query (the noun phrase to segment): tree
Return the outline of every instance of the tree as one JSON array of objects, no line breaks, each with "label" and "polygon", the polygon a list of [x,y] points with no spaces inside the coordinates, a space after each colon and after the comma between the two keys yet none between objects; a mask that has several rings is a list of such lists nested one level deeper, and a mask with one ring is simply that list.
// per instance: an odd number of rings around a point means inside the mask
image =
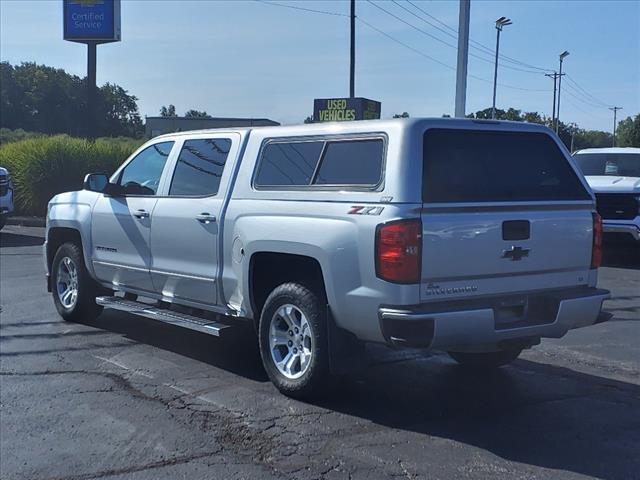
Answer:
[{"label": "tree", "polygon": [[630,116],[618,123],[616,134],[616,145],[623,147],[640,147],[640,114],[636,114],[634,118]]},{"label": "tree", "polygon": [[136,104],[137,98],[128,94],[126,90],[119,86],[114,84],[107,83],[99,89],[98,96],[98,109],[104,114],[98,119],[97,132],[109,132],[109,136],[129,136],[134,137],[140,134],[143,130],[143,124]]},{"label": "tree", "polygon": [[160,115],[163,117],[177,117],[177,116],[174,104],[170,104],[167,108],[167,106],[162,106],[160,110]]},{"label": "tree", "polygon": [[[63,70],[28,62],[14,66],[6,62],[0,62],[0,127],[46,133],[66,133],[72,135],[87,135],[87,84],[85,79],[67,73]],[[142,124],[137,105],[137,98],[118,85],[106,84],[98,89],[96,105],[97,133],[102,136],[137,135],[142,132]]]},{"label": "tree", "polygon": [[199,111],[194,109],[190,109],[185,113],[185,117],[188,118],[213,118],[205,111]]},{"label": "tree", "polygon": [[408,118],[410,117],[409,113],[405,111],[401,114],[394,114],[392,118]]}]

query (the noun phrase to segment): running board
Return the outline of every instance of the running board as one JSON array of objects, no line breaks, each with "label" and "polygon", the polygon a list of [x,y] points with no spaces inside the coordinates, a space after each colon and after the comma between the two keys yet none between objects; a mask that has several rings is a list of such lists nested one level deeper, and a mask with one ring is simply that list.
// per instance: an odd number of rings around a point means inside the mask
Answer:
[{"label": "running board", "polygon": [[124,299],[120,297],[110,296],[101,296],[96,298],[96,303],[106,308],[123,311],[132,314],[145,317],[166,323],[193,330],[216,336],[220,336],[222,331],[232,326],[225,324],[175,311],[156,307],[152,305],[140,302]]}]

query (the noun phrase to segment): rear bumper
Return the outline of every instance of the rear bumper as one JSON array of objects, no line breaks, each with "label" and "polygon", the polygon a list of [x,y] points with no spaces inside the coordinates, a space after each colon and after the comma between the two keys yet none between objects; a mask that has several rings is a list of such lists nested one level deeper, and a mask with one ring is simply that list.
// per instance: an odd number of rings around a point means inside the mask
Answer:
[{"label": "rear bumper", "polygon": [[[535,340],[544,337],[559,338],[566,334],[568,330],[591,325],[608,320],[610,316],[601,312],[602,302],[610,297],[609,291],[595,288],[576,288],[488,298],[489,299],[424,304],[409,308],[383,307],[378,310],[382,332],[387,342],[396,345],[423,347],[446,350],[455,348],[462,349],[498,345],[505,342]],[[518,315],[519,308],[523,314]]]},{"label": "rear bumper", "polygon": [[605,233],[621,233],[628,234],[632,236],[635,241],[640,241],[640,215],[633,220],[624,221],[618,220],[603,220],[603,228]]}]

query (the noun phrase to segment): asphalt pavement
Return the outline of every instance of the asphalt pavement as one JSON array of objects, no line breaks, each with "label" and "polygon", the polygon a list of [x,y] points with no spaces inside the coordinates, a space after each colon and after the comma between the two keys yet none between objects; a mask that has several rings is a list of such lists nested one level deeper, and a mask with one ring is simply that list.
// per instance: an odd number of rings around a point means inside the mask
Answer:
[{"label": "asphalt pavement", "polygon": [[599,287],[611,289],[613,298],[604,307],[615,315],[610,322],[570,332],[564,339],[544,341],[511,365],[485,376],[458,369],[445,355],[377,347],[369,348],[370,365],[366,372],[338,381],[333,395],[315,403],[304,403],[281,396],[265,377],[252,332],[239,330],[232,339],[220,339],[108,310],[96,320],[82,325],[60,320],[45,287],[41,248],[43,228],[8,226],[0,233],[0,475],[1,479],[191,479],[372,479],[383,478],[428,479],[490,478],[495,479],[640,479],[640,257],[637,246],[607,245],[606,266],[601,269]]}]

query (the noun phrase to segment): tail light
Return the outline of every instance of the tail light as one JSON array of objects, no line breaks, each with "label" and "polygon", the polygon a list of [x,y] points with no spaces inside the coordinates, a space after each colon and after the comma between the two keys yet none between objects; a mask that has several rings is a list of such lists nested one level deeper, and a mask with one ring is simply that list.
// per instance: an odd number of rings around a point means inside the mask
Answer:
[{"label": "tail light", "polygon": [[603,230],[602,219],[599,214],[594,212],[593,214],[593,238],[592,249],[591,268],[600,268],[602,260],[603,236]]},{"label": "tail light", "polygon": [[376,270],[377,277],[393,283],[419,283],[421,278],[422,223],[420,219],[396,221],[378,225],[376,232],[376,246],[375,250]]}]

